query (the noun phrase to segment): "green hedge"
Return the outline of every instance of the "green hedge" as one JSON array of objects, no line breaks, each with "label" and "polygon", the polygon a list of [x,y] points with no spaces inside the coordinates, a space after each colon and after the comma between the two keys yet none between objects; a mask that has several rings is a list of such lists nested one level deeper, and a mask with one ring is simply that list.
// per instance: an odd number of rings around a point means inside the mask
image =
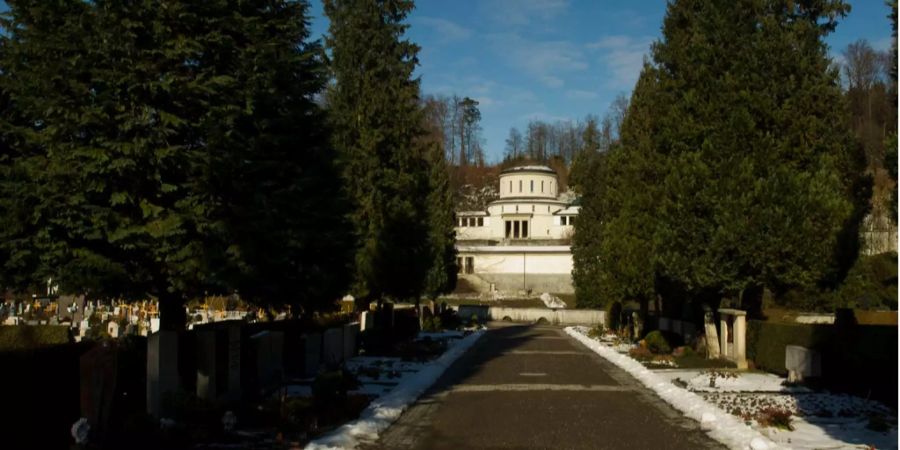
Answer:
[{"label": "green hedge", "polygon": [[879,399],[896,408],[898,367],[897,358],[898,327],[894,326],[866,325],[828,325],[813,325],[774,323],[759,321],[749,321],[747,333],[747,356],[759,369],[785,376],[785,345],[798,345],[818,351],[821,355],[823,376],[819,383],[830,389]]},{"label": "green hedge", "polygon": [[58,345],[67,344],[72,342],[68,327],[60,325],[38,325],[32,326],[27,325],[23,326],[0,326],[0,352],[10,351],[31,350]]}]

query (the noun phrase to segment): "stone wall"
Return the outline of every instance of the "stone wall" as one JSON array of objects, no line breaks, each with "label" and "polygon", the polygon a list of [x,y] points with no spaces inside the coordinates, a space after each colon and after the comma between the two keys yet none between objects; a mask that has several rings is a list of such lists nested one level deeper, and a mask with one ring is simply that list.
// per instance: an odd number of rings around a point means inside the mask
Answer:
[{"label": "stone wall", "polygon": [[564,325],[580,325],[593,326],[598,324],[605,323],[605,311],[600,310],[574,309],[560,309],[554,310],[542,308],[524,308],[492,306],[461,305],[453,308],[458,311],[459,316],[465,320],[476,314],[481,321],[492,320],[509,320],[515,322],[535,323],[542,318],[551,324]]}]

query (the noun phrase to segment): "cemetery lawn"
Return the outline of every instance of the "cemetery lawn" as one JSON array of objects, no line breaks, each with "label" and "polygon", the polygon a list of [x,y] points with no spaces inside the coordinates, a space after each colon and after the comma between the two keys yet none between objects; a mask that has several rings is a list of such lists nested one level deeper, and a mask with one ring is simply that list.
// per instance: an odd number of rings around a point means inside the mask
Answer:
[{"label": "cemetery lawn", "polygon": [[768,373],[739,371],[728,369],[665,368],[661,365],[638,361],[628,354],[633,345],[589,336],[589,329],[582,327],[568,327],[566,331],[600,355],[630,373],[687,416],[699,421],[710,436],[733,448],[747,448],[755,443],[754,448],[770,448],[775,445],[798,449],[897,448],[897,414],[881,403],[849,395],[838,395],[801,386],[788,385],[784,378]]}]

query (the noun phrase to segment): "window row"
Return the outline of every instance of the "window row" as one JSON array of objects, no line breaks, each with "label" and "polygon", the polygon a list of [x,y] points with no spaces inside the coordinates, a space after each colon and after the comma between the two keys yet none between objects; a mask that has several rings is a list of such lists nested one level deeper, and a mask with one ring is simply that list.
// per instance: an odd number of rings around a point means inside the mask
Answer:
[{"label": "window row", "polygon": [[466,256],[468,257],[457,257],[457,263],[458,273],[470,274],[474,273],[474,257]]},{"label": "window row", "polygon": [[505,237],[508,239],[521,239],[528,238],[529,221],[525,220],[509,220],[505,222]]},{"label": "window row", "polygon": [[562,216],[561,215],[560,220],[561,225],[574,225],[575,223],[576,216]]},{"label": "window row", "polygon": [[[535,180],[529,180],[529,188],[531,193],[535,192]],[[518,180],[518,192],[523,192],[523,180]],[[542,180],[540,183],[540,192],[543,193],[545,192],[545,181]],[[514,181],[510,180],[508,186],[509,187],[508,192],[513,193],[513,182]],[[549,191],[552,195],[553,191],[553,184],[551,181],[549,184]]]},{"label": "window row", "polygon": [[481,217],[462,217],[458,219],[458,227],[480,227],[484,226],[484,219]]}]

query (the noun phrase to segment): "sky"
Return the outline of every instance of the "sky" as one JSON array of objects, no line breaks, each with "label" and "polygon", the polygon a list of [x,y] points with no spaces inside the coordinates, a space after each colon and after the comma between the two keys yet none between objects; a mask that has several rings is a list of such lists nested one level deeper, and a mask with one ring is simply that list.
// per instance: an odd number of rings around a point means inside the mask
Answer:
[{"label": "sky", "polygon": [[[478,100],[481,113],[485,152],[490,161],[501,160],[510,127],[524,129],[529,120],[578,120],[589,114],[603,115],[618,93],[630,94],[651,43],[660,37],[666,2],[660,0],[419,0],[408,19],[407,38],[420,45],[418,76],[423,94],[434,94],[468,96]],[[851,1],[852,11],[826,40],[833,56],[840,58],[840,51],[856,39],[865,38],[878,50],[890,49],[891,26],[884,0]],[[312,0],[313,36],[320,36],[327,32],[328,20],[323,16],[321,0]]]},{"label": "sky", "polygon": [[[478,100],[481,113],[485,152],[490,162],[501,159],[510,127],[524,129],[529,120],[579,120],[591,113],[602,117],[617,94],[630,94],[651,43],[659,37],[667,2],[660,0],[419,0],[408,19],[409,28],[406,37],[421,46],[416,76],[420,77],[423,94],[468,96]],[[850,0],[852,11],[826,39],[833,57],[840,60],[841,50],[857,39],[866,39],[878,50],[890,49],[891,26],[884,0]],[[327,32],[328,22],[324,16],[321,0],[311,0],[313,38],[320,38]],[[0,0],[0,12],[7,9],[5,2]]]}]

